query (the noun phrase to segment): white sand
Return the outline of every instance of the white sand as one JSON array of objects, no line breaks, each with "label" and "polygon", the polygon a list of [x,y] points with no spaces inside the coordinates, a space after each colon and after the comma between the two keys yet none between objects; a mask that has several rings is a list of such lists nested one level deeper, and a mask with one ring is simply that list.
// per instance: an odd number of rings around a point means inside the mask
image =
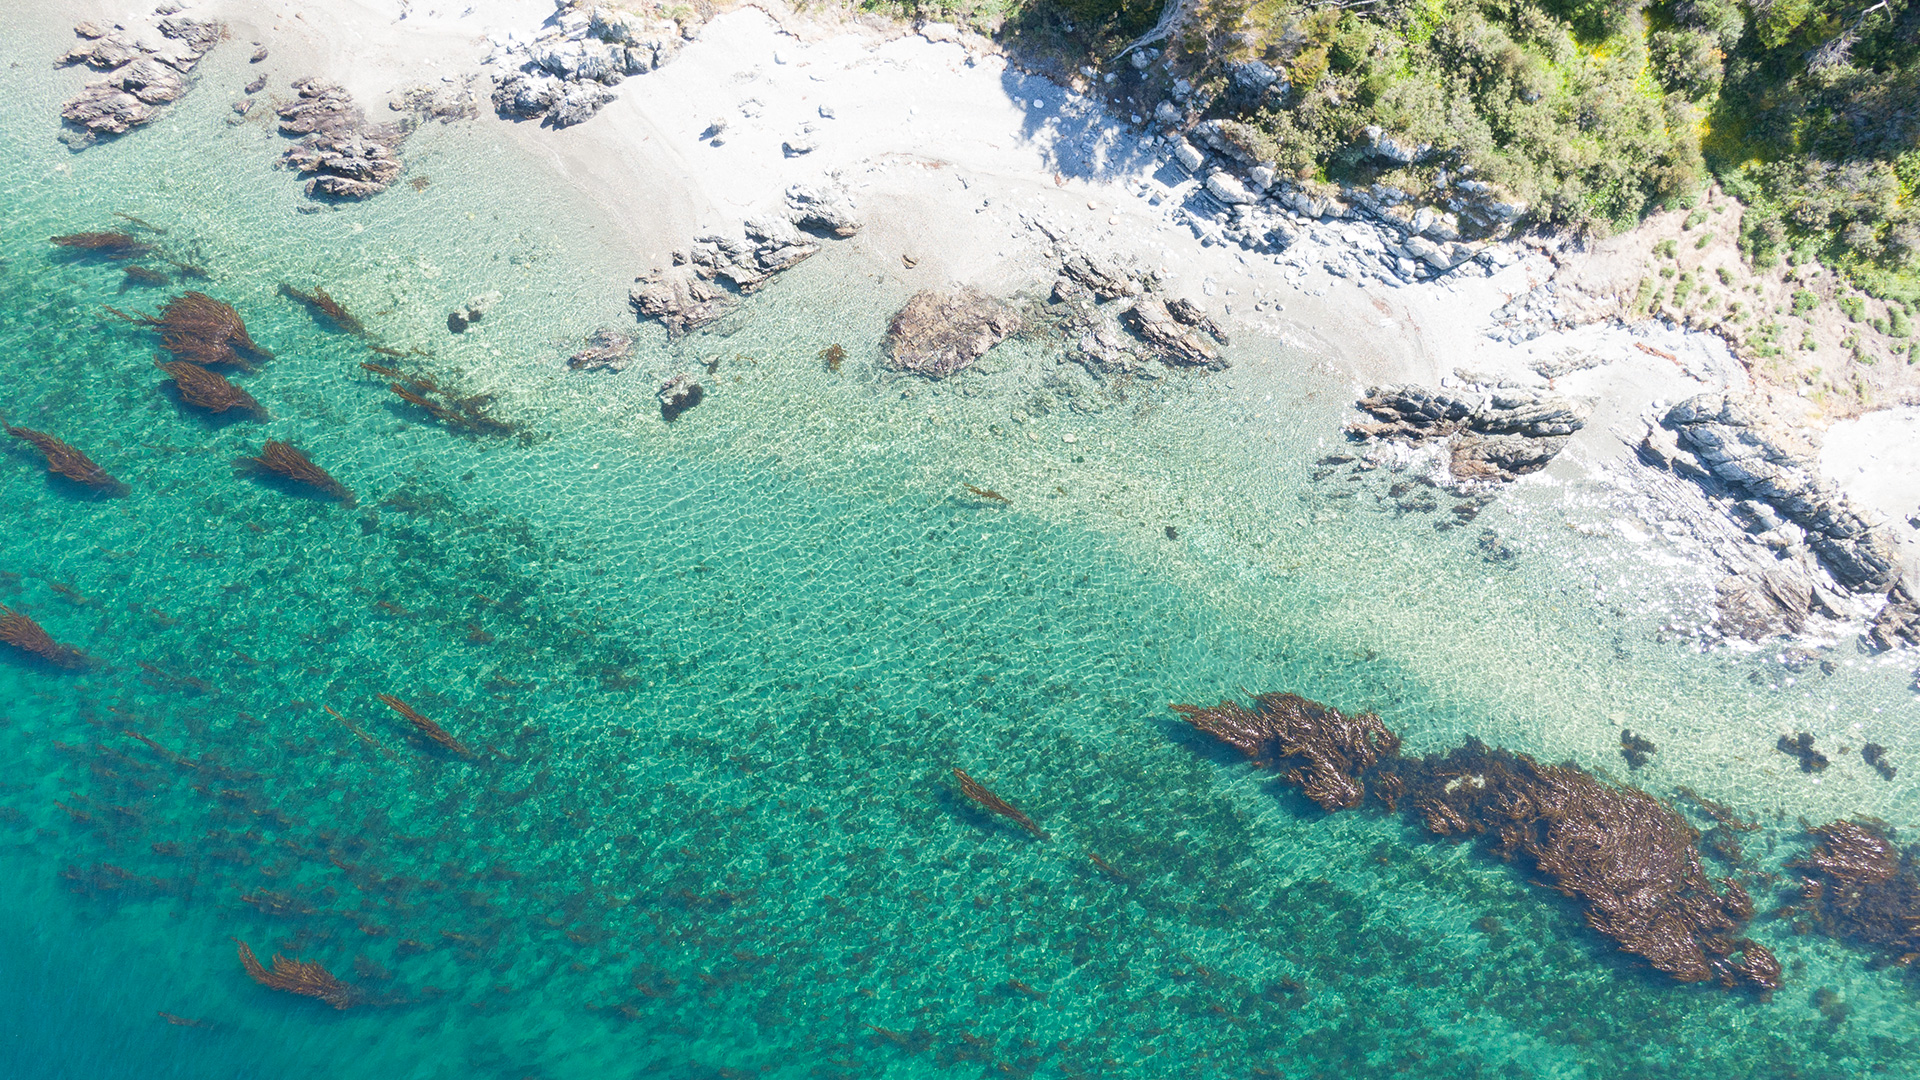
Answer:
[{"label": "white sand", "polygon": [[1836,423],[1826,433],[1820,457],[1821,471],[1843,489],[1859,505],[1881,520],[1900,541],[1908,581],[1920,581],[1920,528],[1914,521],[1920,518],[1920,408],[1911,406],[1881,410]]}]

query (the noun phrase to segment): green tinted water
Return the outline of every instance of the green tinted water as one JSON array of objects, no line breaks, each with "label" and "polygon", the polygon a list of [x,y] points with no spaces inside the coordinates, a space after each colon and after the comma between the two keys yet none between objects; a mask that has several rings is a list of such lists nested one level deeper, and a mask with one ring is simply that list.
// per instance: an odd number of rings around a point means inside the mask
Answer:
[{"label": "green tinted water", "polygon": [[[5,418],[71,440],[131,486],[129,498],[96,502],[53,483],[17,443],[0,460],[0,598],[102,661],[81,675],[0,662],[0,852],[5,1075],[228,1077],[973,1076],[1908,1076],[1918,1027],[1908,983],[1851,952],[1763,919],[1754,932],[1788,964],[1790,987],[1765,1004],[1652,976],[1582,928],[1578,912],[1504,866],[1376,816],[1326,816],[1180,730],[1165,705],[1278,688],[1382,715],[1421,750],[1467,735],[1620,774],[1619,727],[1649,733],[1662,750],[1634,779],[1663,795],[1682,783],[1768,821],[1746,844],[1769,867],[1794,851],[1794,819],[1860,812],[1908,823],[1920,754],[1905,672],[1839,648],[1834,673],[1655,640],[1709,582],[1587,528],[1611,517],[1583,488],[1527,486],[1457,529],[1385,497],[1398,475],[1319,473],[1352,390],[1326,366],[1250,342],[1231,376],[1096,387],[1039,339],[1003,346],[978,373],[937,388],[880,374],[876,341],[906,287],[836,249],[804,265],[717,329],[671,348],[649,329],[636,367],[616,376],[567,374],[559,361],[595,325],[624,325],[625,261],[593,219],[475,127],[426,128],[406,146],[411,178],[368,204],[308,214],[263,119],[232,125],[219,89],[245,64],[216,51],[203,89],[153,129],[75,157],[51,139],[56,88],[35,64],[3,73],[0,288]],[[240,380],[276,419],[210,424],[160,393],[151,339],[102,309],[156,310],[167,291],[120,288],[116,267],[55,252],[47,235],[116,226],[117,211],[149,220],[278,357]],[[325,287],[411,362],[498,399],[527,440],[469,441],[421,423],[357,365],[379,358],[275,293],[280,282]],[[228,938],[318,961],[384,1004],[341,1012],[254,986]],[[231,474],[267,437],[292,439],[359,494],[353,510]],[[1875,739],[1913,768],[1886,784],[1850,754],[1814,778],[1770,750],[1775,735],[1808,726],[1829,750]],[[375,694],[396,693],[484,753],[471,765],[414,748]],[[1052,832],[1042,843],[981,816],[954,793],[954,766],[978,776]],[[675,371],[699,371],[710,398],[669,428],[651,390]],[[445,311],[488,288],[505,299],[464,337],[445,332]],[[201,765],[176,766],[122,732],[136,730]],[[848,350],[838,375],[817,354],[832,342]]]}]

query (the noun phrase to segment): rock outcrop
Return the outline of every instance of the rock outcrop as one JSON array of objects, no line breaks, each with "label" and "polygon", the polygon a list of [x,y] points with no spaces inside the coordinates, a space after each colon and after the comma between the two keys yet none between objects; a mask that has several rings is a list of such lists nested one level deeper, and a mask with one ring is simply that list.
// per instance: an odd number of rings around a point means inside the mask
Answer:
[{"label": "rock outcrop", "polygon": [[850,236],[860,228],[846,193],[833,185],[796,185],[787,192],[785,212],[762,214],[741,223],[738,233],[715,233],[698,237],[689,248],[673,252],[673,266],[654,269],[636,279],[628,298],[639,317],[658,319],[674,338],[719,319],[738,306],[741,296],[754,292],[776,276],[822,250],[820,239],[801,231],[801,226],[839,236]]},{"label": "rock outcrop", "polygon": [[887,336],[888,363],[892,368],[937,379],[947,377],[974,364],[979,358],[1022,325],[1020,317],[1009,305],[969,287],[946,290],[924,290],[912,296],[892,319]]},{"label": "rock outcrop", "polygon": [[1361,440],[1386,439],[1421,445],[1441,440],[1448,443],[1451,476],[1460,482],[1507,481],[1545,467],[1587,420],[1588,407],[1550,391],[1524,388],[1501,388],[1483,393],[1451,392],[1408,385],[1371,388],[1355,406],[1375,419],[1349,424],[1349,436]]},{"label": "rock outcrop", "polygon": [[59,65],[83,64],[108,73],[104,79],[89,83],[63,106],[61,115],[66,127],[61,138],[77,150],[103,137],[123,134],[158,117],[163,106],[182,97],[190,87],[189,76],[200,60],[221,40],[223,30],[219,23],[178,14],[178,5],[163,5],[158,17],[135,27],[84,22],[74,28],[81,41],[55,62]]},{"label": "rock outcrop", "polygon": [[1050,298],[1067,309],[1062,323],[1069,343],[1068,356],[1098,375],[1124,374],[1138,371],[1148,358],[1176,367],[1202,367],[1217,371],[1229,366],[1219,349],[1230,341],[1226,332],[1197,303],[1164,294],[1156,277],[1135,272],[1079,248],[1043,223],[1034,223],[1056,241],[1059,275]]},{"label": "rock outcrop", "polygon": [[303,136],[298,143],[286,150],[284,158],[299,174],[310,177],[305,186],[306,195],[355,199],[368,197],[385,189],[403,170],[397,151],[408,130],[400,125],[371,125],[343,87],[304,78],[292,84],[298,99],[278,109],[282,134]]},{"label": "rock outcrop", "polygon": [[1748,502],[1744,508],[1761,522],[1791,523],[1804,533],[1805,542],[1840,585],[1857,592],[1885,592],[1898,582],[1898,554],[1891,538],[1857,511],[1840,491],[1820,476],[1813,450],[1786,431],[1763,424],[1760,412],[1741,400],[1721,394],[1702,394],[1672,407],[1661,423],[1675,435],[1676,454],[1643,442],[1643,457],[1660,458],[1673,470],[1719,486]]},{"label": "rock outcrop", "polygon": [[[1729,570],[1719,586],[1718,622],[1722,630],[1754,641],[1780,633],[1801,633],[1813,615],[1843,621],[1873,612],[1873,597],[1885,597],[1866,637],[1878,650],[1920,643],[1920,606],[1915,606],[1911,583],[1901,583],[1897,548],[1890,533],[1870,520],[1818,472],[1815,449],[1789,430],[1764,421],[1760,407],[1719,393],[1701,395],[1672,407],[1639,444],[1639,460],[1697,487],[1710,505],[1684,518]],[[1715,528],[1703,527],[1699,515],[1727,520]]]},{"label": "rock outcrop", "polygon": [[555,127],[567,127],[589,119],[617,95],[610,89],[629,76],[645,74],[668,62],[697,28],[697,16],[687,8],[672,8],[663,4],[609,6],[573,0],[556,0],[556,14],[537,35],[527,38],[511,34],[494,38],[495,49],[486,62],[512,66],[518,69],[497,82],[492,103],[501,116],[540,120]]}]

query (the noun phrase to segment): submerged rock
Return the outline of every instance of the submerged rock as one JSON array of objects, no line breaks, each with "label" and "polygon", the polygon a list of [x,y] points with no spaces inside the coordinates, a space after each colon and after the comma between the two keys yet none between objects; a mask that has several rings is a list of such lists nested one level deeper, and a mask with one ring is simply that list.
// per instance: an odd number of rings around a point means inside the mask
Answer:
[{"label": "submerged rock", "polygon": [[572,355],[567,362],[568,369],[578,371],[604,369],[617,372],[623,369],[632,359],[634,340],[632,336],[611,328],[601,328],[594,331],[588,338],[583,348]]},{"label": "submerged rock", "polygon": [[1708,877],[1698,847],[1699,834],[1671,806],[1636,788],[1609,784],[1572,765],[1553,766],[1472,740],[1448,753],[1413,759],[1399,756],[1400,738],[1369,713],[1351,717],[1293,694],[1262,694],[1251,711],[1230,700],[1212,708],[1173,706],[1195,727],[1238,749],[1260,766],[1283,770],[1289,781],[1329,812],[1352,808],[1371,800],[1389,809],[1402,807],[1436,837],[1472,838],[1505,859],[1522,858],[1549,886],[1582,904],[1589,927],[1683,983],[1712,980],[1769,991],[1781,986],[1781,967],[1767,948],[1739,936],[1754,912],[1751,898],[1736,881]]},{"label": "submerged rock", "polygon": [[891,321],[887,337],[889,366],[934,378],[943,378],[969,367],[995,345],[1021,327],[1021,319],[1009,305],[965,286],[949,290],[924,290],[913,295]]},{"label": "submerged rock", "polygon": [[678,418],[681,414],[699,404],[704,399],[704,388],[689,375],[681,373],[663,383],[657,392],[663,420],[670,422]]},{"label": "submerged rock", "polygon": [[503,298],[499,291],[490,291],[467,298],[447,316],[447,326],[451,333],[462,333],[472,324],[481,321],[489,310]]}]

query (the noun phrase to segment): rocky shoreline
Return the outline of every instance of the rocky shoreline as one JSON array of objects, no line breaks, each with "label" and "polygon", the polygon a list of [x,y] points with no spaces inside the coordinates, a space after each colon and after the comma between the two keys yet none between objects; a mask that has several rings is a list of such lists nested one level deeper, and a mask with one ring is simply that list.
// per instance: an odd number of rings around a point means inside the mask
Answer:
[{"label": "rocky shoreline", "polygon": [[78,23],[73,29],[80,42],[55,61],[56,67],[80,64],[107,73],[105,78],[91,82],[63,104],[61,115],[65,128],[60,137],[77,151],[105,137],[122,135],[159,117],[165,105],[180,99],[192,88],[191,76],[199,61],[224,38],[224,29],[218,22],[184,16],[178,3],[163,3],[147,16],[108,25],[91,21]]}]

